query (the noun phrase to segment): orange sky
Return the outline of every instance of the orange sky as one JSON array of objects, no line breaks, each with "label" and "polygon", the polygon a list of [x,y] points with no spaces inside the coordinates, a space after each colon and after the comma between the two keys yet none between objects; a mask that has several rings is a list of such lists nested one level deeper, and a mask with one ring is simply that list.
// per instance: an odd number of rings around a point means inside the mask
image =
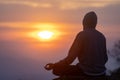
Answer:
[{"label": "orange sky", "polygon": [[[50,61],[52,62],[58,61],[66,55],[77,33],[82,30],[82,20],[85,14],[90,11],[95,11],[98,16],[98,22],[97,29],[103,33],[106,36],[107,40],[107,48],[110,49],[116,40],[120,39],[119,33],[120,34],[120,5],[120,1],[118,0],[66,0],[0,0],[0,52],[0,62],[1,66],[3,64],[2,68],[4,69],[0,68],[0,72],[2,70],[8,70],[8,72],[2,71],[6,74],[9,72],[13,72],[11,70],[15,71],[14,74],[16,74],[20,72],[30,73],[34,73],[38,72],[39,74],[39,63],[40,65],[40,69],[43,69],[43,66]],[[46,41],[40,39],[37,33],[41,31],[46,30],[54,32],[54,34],[52,38],[48,40],[44,40]],[[44,70],[42,70],[41,74],[43,75],[43,73],[46,74]],[[9,65],[11,69],[4,67]],[[25,66],[30,66],[30,68],[29,69]],[[38,65],[36,66],[31,65],[31,63],[35,65]],[[27,69],[26,70],[25,72],[23,68]],[[45,80],[49,80],[47,79],[42,79]],[[23,62],[25,62],[24,64],[23,66]],[[31,72],[29,71],[34,70]],[[10,65],[13,64],[15,65]]]}]

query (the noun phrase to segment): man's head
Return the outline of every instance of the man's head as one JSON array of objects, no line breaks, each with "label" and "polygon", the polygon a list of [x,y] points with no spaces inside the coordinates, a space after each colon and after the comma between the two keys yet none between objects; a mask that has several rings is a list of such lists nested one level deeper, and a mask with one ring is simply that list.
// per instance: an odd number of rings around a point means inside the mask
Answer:
[{"label": "man's head", "polygon": [[84,16],[83,23],[83,25],[84,29],[91,28],[95,28],[97,23],[97,16],[95,12],[92,11],[88,13]]}]

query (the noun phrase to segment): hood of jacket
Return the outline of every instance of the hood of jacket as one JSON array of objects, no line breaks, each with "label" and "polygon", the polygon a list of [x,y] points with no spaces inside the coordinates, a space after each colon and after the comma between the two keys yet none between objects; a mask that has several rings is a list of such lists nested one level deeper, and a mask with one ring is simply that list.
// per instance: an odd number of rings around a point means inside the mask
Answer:
[{"label": "hood of jacket", "polygon": [[88,13],[84,16],[83,21],[83,26],[84,30],[87,29],[95,29],[95,28],[97,24],[97,16],[95,12],[92,11]]}]

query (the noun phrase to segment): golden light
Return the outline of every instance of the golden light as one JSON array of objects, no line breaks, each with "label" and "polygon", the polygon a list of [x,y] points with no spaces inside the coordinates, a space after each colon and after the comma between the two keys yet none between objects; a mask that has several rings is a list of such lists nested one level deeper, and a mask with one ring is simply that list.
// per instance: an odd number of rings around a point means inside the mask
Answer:
[{"label": "golden light", "polygon": [[50,31],[40,31],[42,32],[38,32],[38,36],[42,39],[48,40],[49,39],[53,37],[54,33]]},{"label": "golden light", "polygon": [[35,40],[42,42],[52,42],[60,39],[61,33],[60,28],[59,30],[59,25],[51,23],[38,23],[34,24],[30,27],[34,27],[36,29],[28,33],[28,35],[29,37],[34,39]]}]

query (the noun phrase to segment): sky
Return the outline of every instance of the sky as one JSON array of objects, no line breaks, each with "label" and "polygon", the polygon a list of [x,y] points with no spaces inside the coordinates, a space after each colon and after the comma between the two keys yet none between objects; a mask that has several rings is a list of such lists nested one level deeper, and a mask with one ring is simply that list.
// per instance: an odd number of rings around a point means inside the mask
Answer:
[{"label": "sky", "polygon": [[[51,62],[55,62],[60,60],[66,56],[69,49],[75,37],[78,32],[82,31],[82,20],[84,16],[87,12],[93,11],[97,13],[98,19],[97,30],[101,31],[106,37],[107,41],[107,49],[111,49],[115,42],[120,39],[120,35],[119,37],[120,31],[120,0],[0,0],[0,65],[1,63],[0,70],[0,80],[14,80],[18,79],[27,80],[50,80],[55,77],[49,72],[44,69],[44,65],[47,63]],[[48,40],[42,40],[38,35],[39,32],[45,30],[46,30],[54,32],[54,34],[52,38]],[[109,67],[112,64],[108,64]],[[117,65],[113,66],[116,67]]]}]

